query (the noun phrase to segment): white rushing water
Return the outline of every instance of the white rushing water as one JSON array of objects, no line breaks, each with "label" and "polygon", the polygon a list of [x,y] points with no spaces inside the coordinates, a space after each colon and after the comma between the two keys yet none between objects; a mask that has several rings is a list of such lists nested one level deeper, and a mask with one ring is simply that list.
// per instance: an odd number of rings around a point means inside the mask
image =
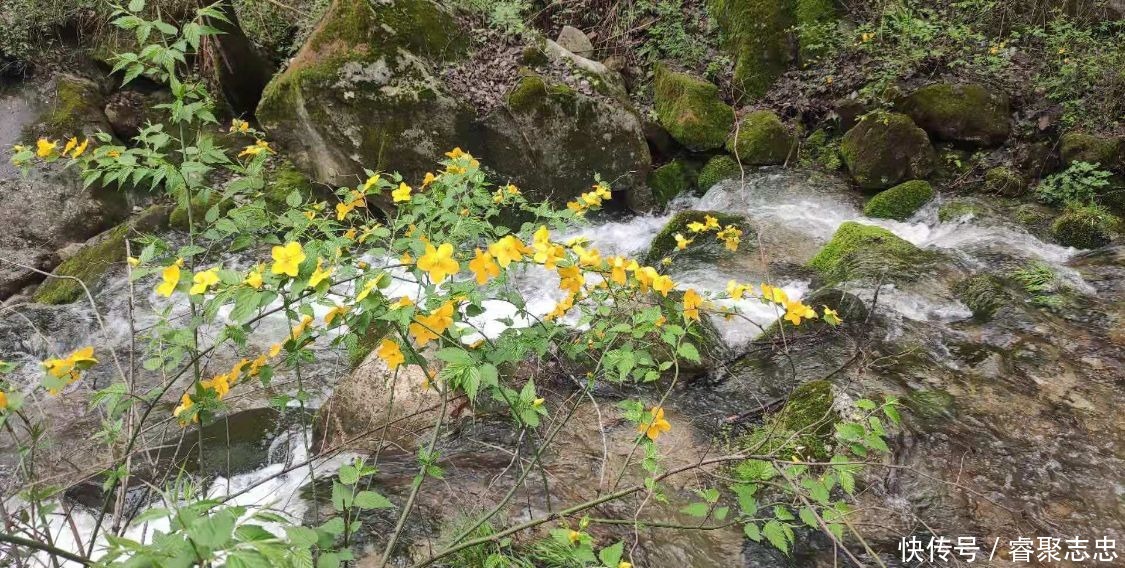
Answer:
[{"label": "white rushing water", "polygon": [[[794,244],[792,261],[802,263],[847,220],[881,226],[919,247],[943,251],[967,266],[992,267],[992,255],[1000,253],[1014,258],[1047,262],[1080,290],[1089,290],[1072,271],[1062,266],[1076,251],[1043,242],[1017,226],[999,222],[977,223],[965,218],[940,223],[937,216],[938,203],[932,203],[904,222],[864,218],[854,191],[829,178],[792,171],[764,172],[749,177],[743,189],[737,182],[722,182],[700,199],[679,200],[674,206],[746,215],[762,235],[775,231]],[[282,474],[287,465],[306,459],[302,436],[286,433],[273,442],[285,448],[269,455],[286,457],[250,472],[211,481],[206,492],[215,499],[238,493],[231,502],[255,509],[278,510],[298,521],[311,506],[297,495],[309,480],[306,467]],[[28,339],[25,345],[4,347],[5,354],[31,361],[49,352],[62,353],[93,341],[121,346],[129,342],[131,329],[127,307],[128,285],[119,276],[100,291],[98,300],[106,306],[106,329],[103,333],[83,304],[45,308],[59,312],[49,317],[83,323],[71,326],[64,335]],[[597,224],[558,238],[584,237],[604,255],[641,256],[672,214],[640,216]],[[953,299],[885,285],[880,291],[879,309],[893,316],[921,321],[949,322],[970,316],[968,309]],[[512,280],[528,300],[527,310],[536,317],[548,313],[562,296],[556,275],[538,267],[525,267]],[[714,321],[726,341],[734,346],[745,344],[779,316],[774,308],[753,300],[719,302],[737,306],[750,321]],[[530,325],[530,318],[519,318],[515,307],[502,301],[486,302],[486,311],[468,321],[485,336],[495,336],[511,326],[501,320],[512,318],[514,327]],[[730,268],[703,268],[672,274],[680,286],[723,293],[728,277],[746,281],[754,275],[733,274]],[[181,301],[173,304],[150,293],[137,308],[135,320],[138,329],[152,325],[165,309],[173,317],[185,317],[188,306]],[[251,349],[262,351],[288,334],[289,324],[280,316],[267,319],[251,338]],[[806,296],[811,284],[807,277],[786,278],[781,274],[773,284],[783,287],[792,299]],[[421,290],[402,273],[385,292],[389,297],[408,296],[417,300]],[[56,541],[65,548],[76,547],[70,527],[57,516]],[[353,458],[345,454],[317,464],[318,475],[333,475],[338,467]],[[160,520],[147,526],[130,528],[126,535],[139,539],[151,538],[152,530],[167,530]],[[78,531],[88,536],[94,522],[91,514],[79,512],[75,514]],[[238,257],[223,259],[226,267],[246,266],[250,259]],[[857,288],[852,291],[869,302],[875,290]],[[213,336],[223,327],[217,324],[205,332]],[[152,290],[149,283],[138,283],[138,289]],[[480,334],[466,335],[466,342],[480,338]],[[328,308],[319,307],[318,320]],[[27,377],[28,386],[38,380]]]}]

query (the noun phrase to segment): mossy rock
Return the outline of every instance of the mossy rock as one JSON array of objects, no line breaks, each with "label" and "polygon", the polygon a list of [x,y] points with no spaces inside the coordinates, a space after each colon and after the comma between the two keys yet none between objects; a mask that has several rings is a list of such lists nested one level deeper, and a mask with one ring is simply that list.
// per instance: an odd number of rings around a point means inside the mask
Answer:
[{"label": "mossy rock", "polygon": [[1023,194],[1026,190],[1026,184],[1023,178],[1014,169],[1004,166],[1000,166],[989,169],[985,174],[985,189],[990,192],[1010,197],[1017,197]]},{"label": "mossy rock", "polygon": [[835,0],[796,0],[794,8],[794,15],[798,32],[799,60],[804,66],[829,53],[830,35],[838,32],[832,24],[838,19],[838,14]]},{"label": "mossy rock", "polygon": [[[670,220],[655,237],[645,258],[645,262],[651,265],[656,264],[666,257],[684,257],[702,261],[711,261],[729,256],[734,253],[726,248],[715,236],[715,230],[704,233],[694,233],[687,227],[691,223],[696,222],[703,223],[707,216],[714,217],[722,227],[732,225],[743,231],[741,239],[744,246],[753,240],[754,232],[747,219],[739,215],[713,211],[702,211],[692,210],[678,213]],[[677,232],[687,239],[694,239],[693,243],[683,250],[678,250],[674,236]]]},{"label": "mossy rock", "polygon": [[1108,244],[1113,239],[1122,222],[1115,215],[1097,207],[1082,206],[1070,208],[1052,222],[1050,226],[1051,235],[1059,244],[1076,248],[1089,249],[1097,248]]},{"label": "mossy rock", "polygon": [[[828,448],[833,444],[835,425],[841,418],[834,409],[835,397],[833,387],[829,381],[817,380],[805,383],[795,389],[789,396],[787,401],[780,411],[767,417],[762,425],[754,429],[737,442],[740,448],[753,448],[755,453],[762,454],[786,450],[808,459],[828,459],[832,453]],[[754,466],[744,462],[735,468],[736,476],[749,479],[746,468]]]},{"label": "mossy rock", "polygon": [[742,169],[734,159],[727,155],[718,155],[711,158],[700,171],[697,182],[700,190],[705,192],[718,183],[723,180],[740,178],[742,174]]},{"label": "mossy rock", "polygon": [[953,291],[957,299],[967,306],[972,312],[975,318],[982,321],[990,319],[998,309],[1011,301],[1011,297],[1005,289],[1003,280],[996,276],[989,274],[977,274],[954,285]]},{"label": "mossy rock", "polygon": [[734,122],[734,110],[720,99],[718,86],[686,73],[674,71],[662,64],[657,66],[655,75],[654,104],[658,120],[673,138],[690,150],[703,151],[722,147]]},{"label": "mossy rock", "polygon": [[222,201],[218,195],[212,193],[208,199],[197,197],[192,199],[192,205],[189,216],[188,208],[182,204],[178,204],[173,208],[169,217],[169,224],[172,228],[184,231],[189,230],[189,220],[193,222],[197,228],[206,225],[206,216],[209,210],[217,206],[220,216],[232,208],[233,204],[228,201]]},{"label": "mossy rock", "polygon": [[[802,302],[816,310],[818,314],[822,314],[825,307],[834,310],[842,321],[841,325],[861,324],[867,320],[869,311],[863,301],[853,294],[831,287],[823,287],[802,298]],[[835,328],[820,318],[803,321],[798,327],[779,319],[769,325],[754,341],[778,341],[782,338],[781,327],[784,323],[786,341],[818,334]]]},{"label": "mossy rock", "polygon": [[54,97],[46,111],[40,119],[42,129],[33,133],[24,133],[30,138],[42,136],[54,139],[67,139],[74,137],[92,136],[99,131],[110,131],[104,112],[104,98],[96,83],[87,79],[73,75],[61,74],[56,77],[54,82],[55,90]]},{"label": "mossy rock", "polygon": [[281,212],[288,208],[287,201],[289,195],[295,191],[305,200],[309,199],[316,193],[316,189],[309,177],[299,170],[295,168],[291,162],[286,161],[274,171],[268,184],[263,192],[263,196],[269,209],[275,212]]},{"label": "mossy rock", "polygon": [[884,189],[911,179],[922,179],[932,173],[937,164],[937,155],[925,132],[916,126],[909,116],[893,113],[875,113],[867,116],[845,134],[841,143],[841,153],[849,171],[860,187],[864,189]]},{"label": "mossy rock", "polygon": [[1009,116],[1010,112],[1008,96],[977,84],[964,84],[938,83],[915,90],[899,105],[902,112],[910,116],[917,125],[938,140],[980,147],[989,147],[1002,144],[1010,133]]},{"label": "mossy rock", "polygon": [[657,168],[649,175],[648,184],[658,205],[665,205],[680,194],[694,190],[698,177],[696,170],[688,163],[680,158]]},{"label": "mossy rock", "polygon": [[749,113],[741,120],[735,132],[727,139],[726,149],[745,165],[756,166],[772,165],[784,163],[792,152],[796,139],[776,114],[768,110],[760,110]]},{"label": "mossy rock", "polygon": [[903,400],[905,407],[915,416],[924,421],[932,422],[953,417],[955,413],[954,397],[945,390],[919,390],[909,393]]},{"label": "mossy rock", "polygon": [[949,222],[958,220],[968,216],[975,216],[979,215],[979,210],[977,206],[969,201],[961,200],[954,200],[945,203],[938,209],[938,218],[940,222]]},{"label": "mossy rock", "polygon": [[1061,158],[1066,166],[1078,161],[1099,164],[1102,169],[1121,171],[1125,171],[1125,139],[1121,138],[1097,136],[1080,132],[1066,132],[1060,139],[1059,149]]},{"label": "mossy rock", "polygon": [[934,197],[934,190],[928,182],[920,180],[913,180],[898,185],[877,194],[868,201],[864,208],[864,213],[867,217],[892,219],[901,221],[907,219]]},{"label": "mossy rock", "polygon": [[772,85],[787,69],[793,58],[790,31],[795,23],[793,1],[755,0],[708,0],[708,6],[714,19],[719,25],[727,42],[727,47],[735,57],[734,84],[746,98],[755,99],[764,95]]},{"label": "mossy rock", "polygon": [[895,279],[909,279],[918,277],[920,271],[932,258],[932,254],[922,250],[884,228],[850,221],[841,224],[831,239],[809,262],[809,266],[816,269],[828,284],[860,279],[888,277]]}]

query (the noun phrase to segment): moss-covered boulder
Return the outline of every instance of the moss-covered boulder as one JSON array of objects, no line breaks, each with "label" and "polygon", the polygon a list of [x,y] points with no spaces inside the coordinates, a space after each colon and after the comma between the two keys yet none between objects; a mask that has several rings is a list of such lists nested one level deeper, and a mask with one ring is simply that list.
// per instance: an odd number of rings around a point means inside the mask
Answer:
[{"label": "moss-covered boulder", "polygon": [[686,73],[674,71],[662,64],[656,68],[654,92],[654,105],[659,122],[673,138],[690,150],[701,151],[718,148],[723,145],[734,122],[734,110],[720,99],[718,86]]},{"label": "moss-covered boulder", "polygon": [[657,168],[650,175],[648,181],[649,186],[657,203],[661,205],[665,205],[680,194],[694,190],[698,176],[696,171],[692,166],[682,159],[672,161]]},{"label": "moss-covered boulder", "polygon": [[76,75],[60,74],[53,78],[53,93],[49,94],[49,105],[36,128],[35,132],[27,132],[28,137],[42,136],[54,139],[67,139],[73,136],[92,136],[99,131],[112,132],[103,111],[104,98],[98,85],[90,80]]},{"label": "moss-covered boulder", "polygon": [[921,180],[912,180],[883,191],[871,198],[864,207],[864,214],[869,217],[876,218],[884,218],[902,221],[914,214],[917,210],[930,201],[934,195],[934,190],[928,182]]},{"label": "moss-covered boulder", "polygon": [[292,193],[296,192],[302,200],[307,200],[316,193],[316,188],[308,176],[294,166],[291,162],[285,161],[269,176],[269,180],[263,191],[263,197],[271,210],[279,212],[288,207],[287,200]]},{"label": "moss-covered boulder", "polygon": [[978,274],[961,281],[954,285],[953,291],[958,300],[968,307],[976,319],[984,321],[991,318],[998,309],[1011,301],[1010,295],[1006,292],[1003,280],[993,274]]},{"label": "moss-covered boulder", "polygon": [[938,218],[940,222],[949,222],[956,221],[971,216],[975,216],[979,214],[979,210],[976,204],[966,200],[956,199],[942,204],[938,211]]},{"label": "moss-covered boulder", "polygon": [[707,0],[712,15],[719,24],[728,43],[727,48],[735,57],[734,84],[747,97],[752,99],[761,97],[786,70],[793,58],[792,40],[789,32],[795,24],[794,5],[793,1],[757,0]]},{"label": "moss-covered boulder", "polygon": [[1023,194],[1026,190],[1026,184],[1022,176],[1012,168],[1004,166],[997,166],[986,171],[985,176],[985,187],[986,191],[1010,197],[1017,197]]},{"label": "moss-covered boulder", "polygon": [[735,179],[741,177],[742,173],[742,169],[734,159],[727,155],[718,155],[711,158],[703,167],[700,171],[697,182],[700,190],[705,192],[721,181],[728,179]]},{"label": "moss-covered boulder", "polygon": [[[688,226],[694,223],[704,223],[707,217],[714,217],[720,226],[725,227],[731,224],[743,232],[741,239],[745,243],[752,238],[753,232],[748,220],[743,216],[715,211],[702,211],[692,210],[678,213],[663,227],[653,240],[645,260],[647,264],[655,264],[667,257],[688,258],[701,261],[712,261],[733,255],[715,236],[714,230],[698,233],[693,232]],[[692,243],[682,250],[677,249],[676,233],[687,239],[694,239]]]},{"label": "moss-covered boulder", "polygon": [[614,190],[642,190],[651,163],[639,117],[627,102],[610,96],[584,94],[529,74],[510,86],[507,104],[489,111],[463,99],[438,77],[438,69],[465,59],[468,43],[453,14],[434,0],[390,0],[374,3],[363,0],[335,0],[286,71],[275,77],[266,89],[257,112],[258,119],[302,171],[308,171],[313,181],[335,186],[353,183],[366,169],[396,171],[417,182],[445,152],[457,146],[474,154],[497,180],[517,183],[529,198],[565,201],[590,188],[595,173],[614,182]]},{"label": "moss-covered boulder", "polygon": [[1010,112],[1008,96],[977,84],[964,84],[938,83],[918,89],[905,98],[899,106],[901,110],[912,118],[917,125],[938,140],[983,147],[995,146],[1004,142],[1010,133],[1009,116]]},{"label": "moss-covered boulder", "polygon": [[840,150],[849,171],[862,189],[881,189],[890,187],[911,179],[922,179],[932,173],[937,164],[937,155],[925,132],[916,126],[909,116],[893,113],[879,113],[868,115],[844,135]]},{"label": "moss-covered boulder", "polygon": [[809,266],[816,270],[827,283],[886,277],[898,279],[910,279],[920,274],[920,268],[926,264],[931,256],[917,247],[884,228],[849,221],[842,224],[831,239],[809,262]]},{"label": "moss-covered boulder", "polygon": [[1100,136],[1078,132],[1067,132],[1060,137],[1059,151],[1064,164],[1069,165],[1077,161],[1100,164],[1101,169],[1121,171],[1125,171],[1125,138]]},{"label": "moss-covered boulder", "polygon": [[1120,229],[1121,220],[1101,207],[1093,206],[1077,206],[1069,208],[1052,222],[1050,226],[1051,235],[1060,244],[1077,248],[1090,249],[1100,247],[1109,243]]},{"label": "moss-covered boulder", "polygon": [[774,165],[784,163],[792,152],[796,139],[776,114],[768,110],[760,110],[749,113],[739,123],[734,133],[727,139],[726,148],[741,163],[752,166]]},{"label": "moss-covered boulder", "polygon": [[797,40],[799,51],[799,60],[803,65],[807,65],[829,52],[833,35],[837,34],[836,21],[838,17],[836,0],[795,0],[794,14],[798,35]]},{"label": "moss-covered boulder", "polygon": [[[822,460],[832,457],[830,447],[833,443],[834,428],[840,417],[834,408],[835,397],[832,384],[824,380],[806,382],[794,390],[780,411],[767,417],[762,425],[739,439],[738,445],[743,448],[753,448],[755,453],[764,454],[779,452],[785,455],[798,455],[811,460]],[[734,469],[735,476],[747,482],[758,481],[762,479],[757,472],[761,466],[754,459],[738,464]]]}]

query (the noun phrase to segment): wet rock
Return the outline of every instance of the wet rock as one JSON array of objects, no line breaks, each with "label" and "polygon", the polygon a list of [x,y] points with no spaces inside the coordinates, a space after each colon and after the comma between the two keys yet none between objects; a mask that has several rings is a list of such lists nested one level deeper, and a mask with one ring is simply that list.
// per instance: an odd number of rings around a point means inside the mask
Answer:
[{"label": "wet rock", "polygon": [[98,85],[89,79],[75,75],[60,74],[55,76],[49,89],[50,105],[35,124],[24,130],[28,136],[42,136],[54,139],[67,139],[71,137],[90,137],[100,131],[111,131],[104,113],[104,98]]},{"label": "wet rock", "polygon": [[864,207],[864,215],[875,218],[884,218],[902,221],[908,218],[934,197],[934,190],[928,182],[921,180],[912,180],[883,191],[871,198]]},{"label": "wet rock", "polygon": [[1100,165],[1102,169],[1125,171],[1125,139],[1112,137],[1106,137],[1077,132],[1067,132],[1060,138],[1060,154],[1064,163],[1068,165],[1080,161]]},{"label": "wet rock", "polygon": [[733,134],[727,139],[726,148],[741,163],[752,166],[761,166],[785,163],[794,149],[795,138],[776,114],[768,110],[759,110],[749,114],[740,121]]},{"label": "wet rock", "polygon": [[1026,189],[1026,184],[1023,178],[1014,169],[1004,166],[1000,166],[989,169],[985,174],[985,189],[990,192],[1010,197],[1017,197],[1023,194]]},{"label": "wet rock", "polygon": [[862,189],[883,189],[911,179],[926,178],[937,166],[937,155],[925,132],[916,126],[909,116],[892,113],[880,113],[868,116],[845,134],[841,143],[841,153],[850,172]]},{"label": "wet rock", "polygon": [[997,310],[1011,300],[1011,296],[1006,292],[1003,279],[991,274],[978,274],[960,282],[953,287],[954,295],[972,311],[974,317],[979,320],[989,320]]},{"label": "wet rock", "polygon": [[661,64],[656,69],[654,95],[654,104],[659,122],[670,133],[673,138],[690,150],[701,151],[718,148],[723,145],[734,122],[734,110],[719,98],[718,86],[686,73],[674,71]]},{"label": "wet rock", "polygon": [[1052,222],[1050,228],[1051,234],[1057,242],[1066,246],[1088,249],[1103,246],[1109,243],[1120,229],[1121,221],[1114,215],[1100,208],[1085,206],[1070,207]]},{"label": "wet rock", "polygon": [[585,58],[589,58],[593,55],[594,47],[590,40],[584,32],[572,26],[567,25],[562,28],[556,41],[560,46],[577,55]]},{"label": "wet rock", "polygon": [[[711,261],[732,255],[714,236],[714,232],[698,233],[693,232],[687,227],[693,223],[703,223],[708,216],[715,218],[722,227],[732,225],[743,231],[742,239],[744,244],[752,240],[753,231],[746,217],[715,211],[693,211],[678,212],[654,238],[645,259],[646,264],[655,265],[666,257],[688,258],[703,261]],[[693,243],[683,250],[677,250],[676,233],[688,239],[696,239]]]},{"label": "wet rock", "polygon": [[698,174],[693,167],[684,160],[678,159],[672,161],[657,168],[649,175],[648,184],[653,193],[653,197],[659,205],[663,206],[680,194],[691,191],[696,187]]},{"label": "wet rock", "polygon": [[1007,96],[978,84],[961,84],[939,83],[920,88],[909,95],[899,106],[902,112],[910,116],[916,124],[936,139],[974,146],[987,147],[999,145],[1007,138],[1010,130],[1009,121],[1010,108]]},{"label": "wet rock", "polygon": [[719,155],[710,159],[700,171],[697,183],[700,191],[706,192],[713,186],[721,181],[728,179],[733,179],[741,177],[742,169],[734,159],[727,155]]},{"label": "wet rock", "polygon": [[938,211],[938,218],[940,222],[952,222],[970,216],[977,216],[981,213],[977,206],[976,202],[965,199],[957,199],[943,203]]},{"label": "wet rock", "polygon": [[856,125],[861,117],[868,112],[868,108],[860,99],[846,98],[836,102],[834,111],[837,117],[840,131],[847,131]]},{"label": "wet rock", "polygon": [[[792,449],[801,448],[800,455],[819,460],[830,458],[832,453],[830,449],[833,442],[834,425],[839,421],[839,415],[834,407],[835,396],[832,384],[825,380],[814,380],[798,386],[789,396],[787,401],[780,411],[770,415],[763,424],[738,440],[737,444],[744,448],[755,448],[756,453],[765,454],[787,448]],[[735,475],[741,478],[745,468],[752,467],[744,462],[735,467]]]},{"label": "wet rock", "polygon": [[925,252],[891,232],[879,227],[849,221],[840,225],[833,237],[809,262],[809,266],[817,270],[827,282],[839,282],[869,278],[909,278],[917,275],[928,256]]}]

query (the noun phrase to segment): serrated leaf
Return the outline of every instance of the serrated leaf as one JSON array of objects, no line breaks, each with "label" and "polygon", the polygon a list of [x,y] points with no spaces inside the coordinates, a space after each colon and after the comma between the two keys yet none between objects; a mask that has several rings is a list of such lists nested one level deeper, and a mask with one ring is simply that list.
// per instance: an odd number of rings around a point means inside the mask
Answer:
[{"label": "serrated leaf", "polygon": [[762,537],[761,532],[759,528],[756,524],[752,523],[748,523],[743,526],[744,534],[750,539],[755,542],[761,542]]},{"label": "serrated leaf", "polygon": [[798,515],[801,521],[811,528],[818,528],[819,524],[815,514],[811,508],[807,507],[803,507],[799,510]]},{"label": "serrated leaf", "polygon": [[604,548],[598,552],[598,557],[601,563],[606,566],[612,568],[617,568],[622,556],[624,543],[619,541],[615,544]]},{"label": "serrated leaf", "polygon": [[345,465],[340,468],[338,475],[340,483],[347,485],[351,485],[355,483],[360,479],[359,471],[354,465]]},{"label": "serrated leaf", "polygon": [[677,350],[678,355],[688,360],[696,363],[700,362],[700,356],[697,348],[692,343],[686,342],[682,342]]},{"label": "serrated leaf", "polygon": [[354,501],[355,506],[365,510],[376,509],[394,508],[394,504],[382,495],[374,491],[362,491],[356,494]]},{"label": "serrated leaf", "polygon": [[709,505],[704,502],[697,502],[686,506],[681,509],[681,512],[696,518],[701,518],[706,517],[710,509]]},{"label": "serrated leaf", "polygon": [[762,533],[770,544],[779,550],[784,554],[788,555],[790,542],[787,537],[787,533],[783,524],[776,520],[771,520],[762,527]]}]

